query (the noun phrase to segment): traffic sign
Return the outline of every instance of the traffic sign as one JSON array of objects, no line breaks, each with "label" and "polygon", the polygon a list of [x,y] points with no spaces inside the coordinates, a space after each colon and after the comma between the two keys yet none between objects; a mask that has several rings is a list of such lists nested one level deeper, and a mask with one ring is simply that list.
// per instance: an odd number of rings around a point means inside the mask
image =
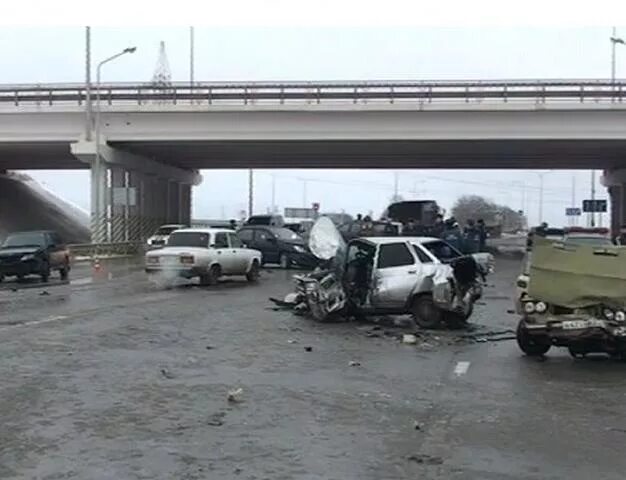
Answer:
[{"label": "traffic sign", "polygon": [[317,202],[316,202],[312,204],[312,209],[316,212],[318,212],[320,208],[320,204]]},{"label": "traffic sign", "polygon": [[566,216],[581,216],[581,212],[582,213],[580,208],[566,208]]},{"label": "traffic sign", "polygon": [[607,200],[583,200],[583,212],[588,213],[602,213],[607,212]]}]

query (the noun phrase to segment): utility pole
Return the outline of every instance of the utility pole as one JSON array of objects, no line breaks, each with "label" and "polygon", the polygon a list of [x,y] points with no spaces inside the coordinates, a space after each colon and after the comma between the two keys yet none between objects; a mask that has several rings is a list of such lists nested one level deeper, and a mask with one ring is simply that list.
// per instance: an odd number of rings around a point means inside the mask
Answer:
[{"label": "utility pole", "polygon": [[253,215],[253,187],[254,189],[253,182],[253,169],[249,169],[249,173],[248,200],[248,215],[249,217]]},{"label": "utility pole", "polygon": [[544,183],[544,177],[545,173],[539,173],[540,180],[539,197],[539,223],[540,225],[543,221],[543,205]]},{"label": "utility pole", "polygon": [[189,67],[190,77],[190,81],[191,93],[193,93],[194,79],[194,57],[195,59],[194,50],[194,27],[190,25],[189,29],[190,41],[190,57],[189,61],[190,61]]},{"label": "utility pole", "polygon": [[[595,186],[596,182],[596,174],[595,170],[591,170],[591,201],[595,200],[595,196],[596,190]],[[592,211],[590,214],[590,225],[591,227],[595,227],[596,221],[595,216],[595,212]]]},{"label": "utility pole", "polygon": [[92,118],[91,83],[91,44],[90,25],[85,28],[85,89],[86,127],[85,136],[87,141],[92,141],[92,128],[93,130]]},{"label": "utility pole", "polygon": [[275,194],[275,174],[271,174],[271,213],[274,214],[276,213]]}]

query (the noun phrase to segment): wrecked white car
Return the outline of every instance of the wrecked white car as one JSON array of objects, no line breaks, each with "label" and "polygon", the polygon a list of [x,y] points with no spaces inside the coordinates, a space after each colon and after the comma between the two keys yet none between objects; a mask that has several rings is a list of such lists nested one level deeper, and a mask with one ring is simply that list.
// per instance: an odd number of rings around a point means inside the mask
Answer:
[{"label": "wrecked white car", "polygon": [[312,252],[321,259],[327,261],[326,269],[307,275],[295,276],[296,286],[296,295],[291,297],[291,301],[297,304],[296,309],[307,312],[317,320],[324,320],[333,314],[358,317],[375,314],[411,314],[419,325],[426,328],[463,323],[471,316],[474,303],[482,294],[481,279],[493,268],[493,257],[489,254],[477,254],[465,256],[441,239],[426,237],[371,237],[354,239],[346,245],[332,223],[321,217],[311,231],[310,246]]}]

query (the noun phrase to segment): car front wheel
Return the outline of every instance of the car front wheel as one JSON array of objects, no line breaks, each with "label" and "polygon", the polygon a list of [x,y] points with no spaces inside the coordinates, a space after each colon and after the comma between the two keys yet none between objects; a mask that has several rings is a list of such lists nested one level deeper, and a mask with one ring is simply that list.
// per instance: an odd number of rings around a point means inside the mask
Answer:
[{"label": "car front wheel", "polygon": [[246,275],[247,280],[250,282],[254,282],[258,281],[260,274],[260,270],[258,262],[254,261]]},{"label": "car front wheel", "polygon": [[517,328],[516,337],[518,345],[523,352],[528,356],[541,356],[547,353],[550,349],[551,345],[548,343],[539,343],[529,335],[524,323],[523,318],[519,323]]},{"label": "car front wheel", "polygon": [[44,262],[42,265],[41,272],[40,277],[41,275],[42,282],[48,282],[50,275],[50,266],[48,262]]},{"label": "car front wheel", "polygon": [[442,322],[442,312],[434,303],[432,296],[428,295],[421,295],[414,299],[411,307],[411,311],[414,321],[421,327],[427,329],[432,329],[440,327]]}]

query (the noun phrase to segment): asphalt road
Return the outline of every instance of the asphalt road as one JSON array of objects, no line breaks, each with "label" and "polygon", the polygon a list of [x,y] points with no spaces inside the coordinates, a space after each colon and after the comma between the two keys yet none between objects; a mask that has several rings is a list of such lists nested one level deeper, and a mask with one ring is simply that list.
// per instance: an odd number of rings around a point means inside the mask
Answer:
[{"label": "asphalt road", "polygon": [[[13,290],[6,284],[0,292],[0,479],[398,479],[623,479],[626,463],[623,447],[626,436],[626,364],[600,359],[572,360],[565,351],[552,351],[544,362],[523,357],[512,340],[476,343],[461,337],[468,332],[438,332],[421,335],[418,345],[404,345],[395,337],[415,331],[415,326],[394,326],[393,319],[379,319],[379,324],[336,323],[320,324],[273,308],[267,299],[290,291],[290,271],[268,270],[256,286],[237,279],[213,287],[183,286],[167,290],[149,284],[135,266],[118,262],[91,279],[89,266],[75,268],[71,284]],[[475,338],[486,339],[491,331],[514,329],[517,317],[511,315],[513,282],[520,266],[513,260],[500,260],[484,300],[473,317]],[[228,390],[242,389],[237,402],[227,402]]]}]

